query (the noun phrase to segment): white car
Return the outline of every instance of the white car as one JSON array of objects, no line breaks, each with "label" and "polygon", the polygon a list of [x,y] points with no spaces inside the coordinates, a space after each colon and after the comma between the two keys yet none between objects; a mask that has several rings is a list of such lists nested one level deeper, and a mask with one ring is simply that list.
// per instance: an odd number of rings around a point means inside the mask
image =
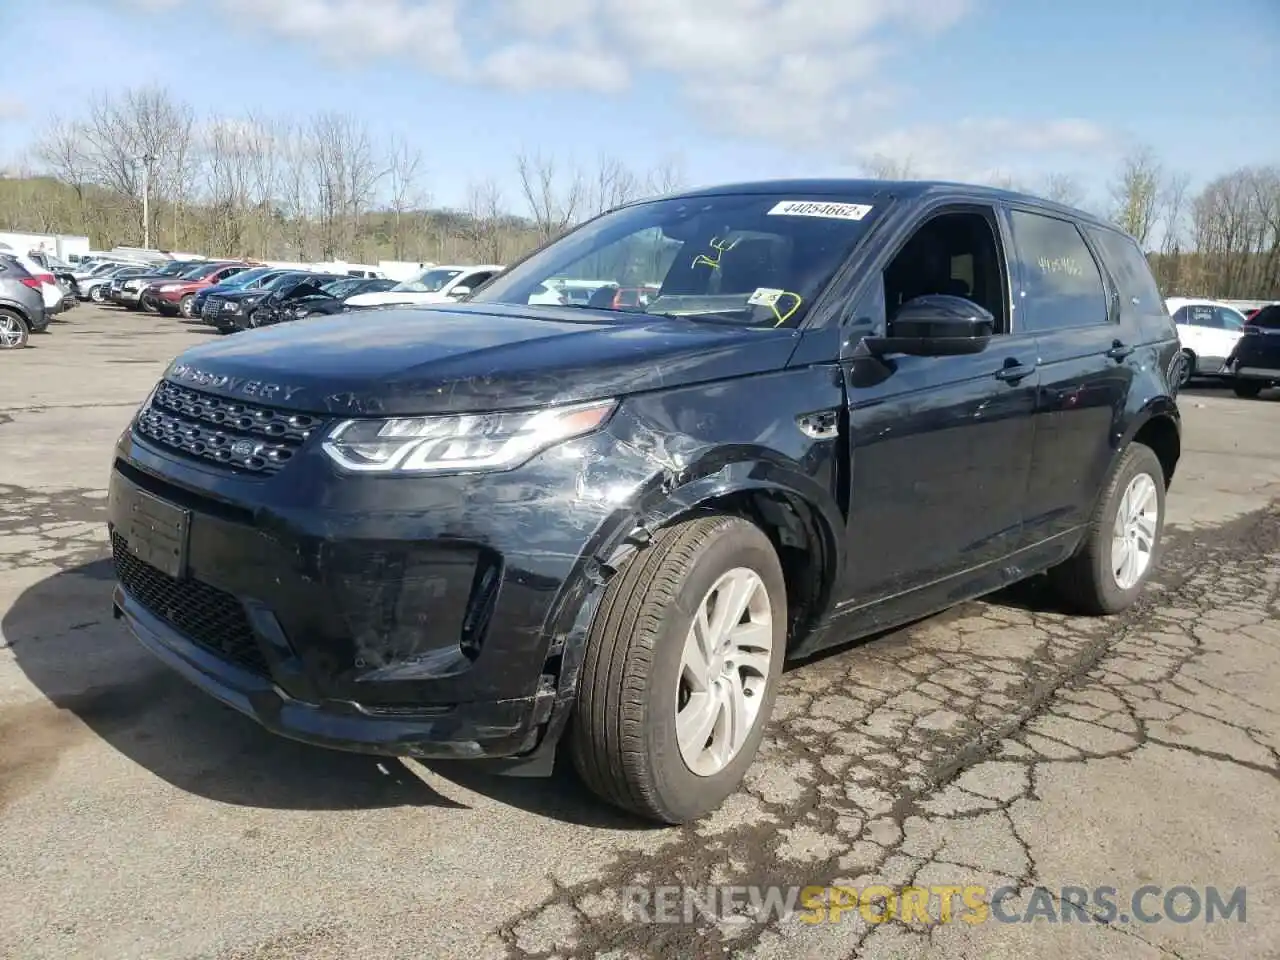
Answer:
[{"label": "white car", "polygon": [[346,300],[346,306],[352,308],[379,306],[398,304],[424,304],[445,302],[465,295],[493,277],[505,268],[501,265],[488,265],[466,266],[447,265],[427,268],[408,280],[399,283],[387,291],[359,294]]},{"label": "white car", "polygon": [[1170,298],[1165,301],[1169,313],[1174,320],[1185,360],[1183,366],[1182,385],[1195,376],[1219,376],[1226,360],[1231,354],[1242,335],[1246,320],[1242,314],[1233,308],[1212,300],[1187,298]]}]

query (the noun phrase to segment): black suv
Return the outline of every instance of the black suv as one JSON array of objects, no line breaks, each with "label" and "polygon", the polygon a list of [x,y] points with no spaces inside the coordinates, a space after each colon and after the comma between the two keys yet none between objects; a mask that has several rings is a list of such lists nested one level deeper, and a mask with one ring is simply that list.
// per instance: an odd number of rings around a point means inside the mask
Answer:
[{"label": "black suv", "polygon": [[[738,786],[762,739],[784,661],[915,619],[1045,570],[1079,612],[1108,615],[1132,605],[1159,560],[1166,489],[1179,461],[1181,425],[1169,378],[1177,371],[1179,339],[1136,242],[1086,213],[1018,194],[953,184],[794,180],[727,186],[628,205],[597,217],[513,265],[462,302],[279,325],[193,348],[174,361],[118,442],[110,487],[110,533],[117,575],[114,608],[148,649],[207,692],[285,736],[347,750],[469,760],[509,774],[546,774],[561,742],[588,785],[609,801],[658,821],[681,823],[708,813]],[[567,278],[600,288],[584,306],[551,302],[538,292]],[[612,288],[656,288],[648,304],[616,309]]]},{"label": "black suv", "polygon": [[1244,398],[1257,398],[1264,388],[1280,385],[1280,302],[1263,307],[1248,318],[1242,334],[1223,369],[1230,375],[1235,394]]}]

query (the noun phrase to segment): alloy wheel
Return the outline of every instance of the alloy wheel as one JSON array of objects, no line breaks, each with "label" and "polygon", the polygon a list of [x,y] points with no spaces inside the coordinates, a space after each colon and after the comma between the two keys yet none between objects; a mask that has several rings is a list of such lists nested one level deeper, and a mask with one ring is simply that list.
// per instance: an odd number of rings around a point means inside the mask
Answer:
[{"label": "alloy wheel", "polygon": [[1127,486],[1117,509],[1113,527],[1111,567],[1116,584],[1122,590],[1130,590],[1142,579],[1151,564],[1159,518],[1159,502],[1154,479],[1146,473],[1138,473]]},{"label": "alloy wheel", "polygon": [[0,314],[0,348],[7,349],[16,348],[22,344],[24,331],[21,320],[14,316],[7,314]]},{"label": "alloy wheel", "polygon": [[689,770],[698,776],[712,776],[725,768],[741,750],[758,720],[773,657],[773,614],[767,590],[759,575],[747,568],[734,568],[721,576],[702,599],[685,640],[678,679],[676,729],[681,756]]}]

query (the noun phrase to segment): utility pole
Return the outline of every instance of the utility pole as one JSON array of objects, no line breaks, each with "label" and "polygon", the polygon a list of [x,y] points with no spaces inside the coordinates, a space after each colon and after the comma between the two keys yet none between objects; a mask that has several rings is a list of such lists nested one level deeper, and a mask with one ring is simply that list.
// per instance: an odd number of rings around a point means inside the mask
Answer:
[{"label": "utility pole", "polygon": [[140,158],[143,164],[143,205],[144,249],[150,249],[149,191],[150,187],[151,166],[156,159],[153,155],[147,154]]}]

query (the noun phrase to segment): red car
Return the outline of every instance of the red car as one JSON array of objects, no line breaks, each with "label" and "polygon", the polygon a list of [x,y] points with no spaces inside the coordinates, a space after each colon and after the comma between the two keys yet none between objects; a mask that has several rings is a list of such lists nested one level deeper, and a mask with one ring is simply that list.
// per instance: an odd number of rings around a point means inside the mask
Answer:
[{"label": "red car", "polygon": [[192,305],[196,293],[203,288],[217,284],[237,273],[249,268],[249,264],[241,262],[210,262],[205,270],[191,271],[181,277],[151,283],[141,291],[140,301],[144,309],[153,309],[169,316],[192,317]]}]

